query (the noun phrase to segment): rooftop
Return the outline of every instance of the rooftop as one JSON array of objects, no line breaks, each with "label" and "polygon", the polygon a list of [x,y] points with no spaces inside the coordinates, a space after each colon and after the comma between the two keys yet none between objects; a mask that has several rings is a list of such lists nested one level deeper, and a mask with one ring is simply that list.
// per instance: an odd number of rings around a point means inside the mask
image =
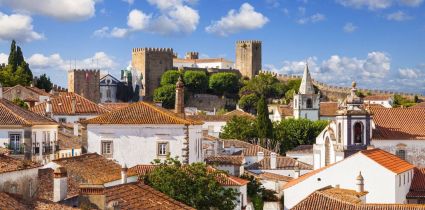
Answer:
[{"label": "rooftop", "polygon": [[142,102],[138,102],[130,105],[129,106],[109,113],[103,114],[97,117],[87,120],[86,120],[81,123],[88,124],[172,124],[195,125],[199,125],[203,123],[191,120],[180,117],[174,113],[150,103]]},{"label": "rooftop", "polygon": [[0,174],[14,171],[18,171],[22,170],[35,168],[40,167],[42,166],[38,164],[30,161],[24,160],[19,159],[15,158],[2,154],[0,154]]},{"label": "rooftop", "polygon": [[0,99],[0,125],[18,125],[22,126],[43,125],[57,125],[57,123],[52,120],[45,117],[39,115],[23,108],[5,99]]},{"label": "rooftop", "polygon": [[[283,156],[279,156],[277,157],[276,158],[276,170],[289,169],[294,169],[297,165],[298,164],[299,169],[302,170],[312,170],[313,168],[314,167],[306,163],[298,161],[296,159],[289,157]],[[271,168],[270,157],[264,157],[261,161],[254,163],[247,167],[248,170],[274,170],[272,169]]]},{"label": "rooftop", "polygon": [[239,140],[229,139],[225,139],[221,140],[223,141],[224,148],[229,148],[233,146],[236,148],[247,148],[253,146],[253,144],[243,141]]},{"label": "rooftop", "polygon": [[397,174],[399,174],[414,168],[414,165],[413,165],[406,161],[390,153],[380,149],[372,149],[368,150],[364,150],[359,152],[361,153],[377,163],[391,171]]},{"label": "rooftop", "polygon": [[59,149],[81,149],[82,147],[82,140],[77,136],[73,136],[75,135],[71,134],[65,132],[59,131],[58,134],[58,141]]},{"label": "rooftop", "polygon": [[373,101],[382,101],[391,99],[394,96],[390,95],[367,95],[369,96],[365,96],[363,99],[364,101],[366,100],[370,101],[368,100]]},{"label": "rooftop", "polygon": [[99,104],[99,105],[110,111],[115,111],[129,106],[131,104],[129,103],[103,103]]},{"label": "rooftop", "polygon": [[408,194],[405,196],[408,198],[425,198],[425,168],[415,168],[414,170],[414,174],[410,188],[410,190]]},{"label": "rooftop", "polygon": [[237,156],[224,155],[220,156],[211,156],[206,158],[205,160],[207,164],[212,164],[212,165],[216,164],[223,165],[243,165],[244,163],[244,157],[242,156]]},{"label": "rooftop", "polygon": [[300,145],[295,148],[286,152],[287,153],[304,153],[308,154],[313,153],[313,145]]},{"label": "rooftop", "polygon": [[192,59],[179,58],[175,58],[174,57],[173,62],[184,63],[204,63],[221,62],[233,62],[228,60],[227,60],[224,58],[210,58]]},{"label": "rooftop", "polygon": [[67,210],[78,209],[76,208],[70,207],[60,204],[41,199],[39,199],[30,202],[25,200],[19,196],[15,195],[7,194],[9,193],[0,192],[0,209],[4,209],[25,210],[31,209],[38,210],[51,210],[56,209]]}]

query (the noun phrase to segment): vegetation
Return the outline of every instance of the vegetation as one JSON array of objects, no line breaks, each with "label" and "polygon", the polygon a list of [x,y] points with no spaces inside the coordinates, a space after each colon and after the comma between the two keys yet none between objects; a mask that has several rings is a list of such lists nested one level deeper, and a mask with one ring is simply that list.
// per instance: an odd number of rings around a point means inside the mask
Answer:
[{"label": "vegetation", "polygon": [[18,98],[14,98],[12,101],[12,103],[13,103],[25,109],[28,109],[29,107],[22,99]]},{"label": "vegetation", "polygon": [[257,109],[257,127],[258,137],[260,145],[266,146],[266,148],[271,148],[269,147],[275,148],[270,145],[271,141],[270,141],[273,137],[273,126],[271,121],[269,117],[269,113],[267,103],[265,98],[263,97],[262,96],[258,102]]},{"label": "vegetation", "polygon": [[160,82],[161,86],[168,85],[175,85],[177,82],[180,75],[180,72],[176,70],[168,70],[170,71],[166,71],[161,77],[161,81]]},{"label": "vegetation", "polygon": [[37,77],[36,86],[36,87],[40,89],[44,89],[46,92],[50,92],[52,90],[53,86],[53,85],[50,79],[46,74],[42,74],[38,79]]},{"label": "vegetation", "polygon": [[18,84],[26,86],[32,82],[33,76],[28,64],[25,62],[23,54],[21,48],[17,46],[15,41],[13,40],[11,44],[10,52],[8,60],[8,64],[4,67],[0,68],[0,82],[5,86],[14,86]]},{"label": "vegetation", "polygon": [[[399,107],[408,107],[412,106],[416,104],[415,99],[413,100],[407,98],[397,94],[396,93],[393,97],[394,101],[393,102],[393,106],[394,108]],[[416,100],[419,101],[419,99]]]},{"label": "vegetation", "polygon": [[175,104],[175,98],[176,86],[172,84],[168,84],[160,87],[154,90],[154,101],[157,102],[162,102],[162,107],[169,109],[170,109],[174,108]]},{"label": "vegetation", "polygon": [[185,88],[186,86],[187,90],[193,93],[205,93],[208,88],[208,77],[204,71],[186,71],[184,74],[184,75],[183,79],[185,83]]},{"label": "vegetation", "polygon": [[244,110],[246,112],[254,114],[257,112],[256,109],[259,98],[255,93],[250,93],[252,94],[244,95],[240,98],[240,99],[238,103],[239,107],[240,108]]},{"label": "vegetation", "polygon": [[253,176],[244,174],[240,177],[242,178],[250,181],[247,185],[247,194],[253,203],[254,207],[254,209],[262,210],[264,205],[265,200],[266,201],[278,201],[278,198],[275,196],[273,191],[265,189],[264,188],[260,182]]},{"label": "vegetation", "polygon": [[239,88],[239,79],[237,75],[233,73],[230,73],[224,72],[222,73],[217,73],[212,75],[209,79],[209,88],[216,94],[221,95],[230,94],[234,94],[238,92]]},{"label": "vegetation", "polygon": [[232,210],[236,206],[234,202],[238,194],[234,189],[227,188],[222,187],[216,179],[225,173],[219,170],[215,171],[208,170],[207,164],[201,163],[194,163],[184,166],[176,159],[169,158],[163,162],[157,160],[154,162],[160,166],[156,168],[144,178],[145,182],[149,185],[174,199],[184,203],[197,209],[204,210],[215,209]]},{"label": "vegetation", "polygon": [[238,139],[250,142],[254,142],[257,138],[258,133],[257,132],[256,125],[256,121],[257,120],[246,117],[233,116],[226,124],[223,128],[222,132],[220,134],[220,138],[229,139]]}]

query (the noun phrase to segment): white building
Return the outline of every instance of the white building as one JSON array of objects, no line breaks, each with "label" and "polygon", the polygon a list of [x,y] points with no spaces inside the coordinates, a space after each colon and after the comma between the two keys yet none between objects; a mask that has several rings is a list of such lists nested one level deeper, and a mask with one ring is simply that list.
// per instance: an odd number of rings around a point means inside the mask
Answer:
[{"label": "white building", "polygon": [[173,66],[176,67],[180,67],[201,68],[207,68],[226,69],[230,69],[234,68],[234,63],[231,61],[227,60],[223,58],[204,58],[200,59],[196,58],[183,58],[185,59],[178,58],[174,58],[173,61]]},{"label": "white building", "polygon": [[118,84],[121,82],[110,74],[107,74],[100,79],[100,102],[102,103],[106,103],[117,102],[117,99],[116,99]]},{"label": "white building", "polygon": [[373,104],[380,105],[386,108],[392,108],[393,104],[394,101],[393,96],[389,95],[371,95],[369,96],[365,96],[363,99],[363,100],[365,104]]},{"label": "white building", "polygon": [[314,165],[313,150],[313,145],[300,145],[295,148],[291,150],[287,151],[286,151],[285,155],[292,158],[296,159],[299,161],[312,165]]},{"label": "white building", "polygon": [[157,106],[143,102],[139,102],[113,112],[104,114],[97,117],[82,122],[87,127],[87,142],[82,144],[87,147],[88,152],[94,152],[102,155],[108,158],[113,159],[130,167],[140,164],[149,164],[155,159],[165,159],[167,156],[174,157],[178,156],[181,161],[190,163],[203,161],[202,150],[202,123],[185,119],[177,115]]},{"label": "white building", "polygon": [[53,119],[57,122],[62,123],[75,123],[79,121],[89,119],[97,116],[101,114],[109,112],[109,110],[75,93],[67,92],[60,92],[59,95],[52,98],[48,101],[42,103],[30,108],[30,112],[31,111],[43,116],[47,116]]},{"label": "white building", "polygon": [[[406,196],[409,191],[414,172],[414,166],[411,164],[383,150],[377,149],[370,149],[361,151],[341,161],[316,170],[298,178],[290,181],[285,185],[284,194],[284,201],[285,209],[290,209],[300,202],[316,190],[329,186],[338,187],[348,189],[368,192],[366,203],[384,203],[401,204],[406,203]],[[362,179],[361,183],[358,179]]]},{"label": "white building", "polygon": [[294,95],[293,106],[293,114],[295,119],[303,118],[308,119],[315,121],[315,120],[319,120],[319,112],[320,98],[320,94],[316,94],[310,74],[308,67],[306,64],[304,71],[303,77],[301,83],[298,93]]}]

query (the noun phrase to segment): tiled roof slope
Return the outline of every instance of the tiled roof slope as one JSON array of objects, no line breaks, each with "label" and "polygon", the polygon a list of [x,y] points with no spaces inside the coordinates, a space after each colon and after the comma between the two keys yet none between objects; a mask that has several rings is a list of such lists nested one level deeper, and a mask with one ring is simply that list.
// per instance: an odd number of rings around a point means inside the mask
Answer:
[{"label": "tiled roof slope", "polygon": [[[314,167],[306,163],[295,160],[294,158],[283,156],[279,156],[277,157],[276,158],[276,170],[289,169],[294,169],[298,161],[298,165],[298,166],[300,170],[312,170],[313,168]],[[247,167],[247,169],[252,170],[271,170],[270,157],[264,157],[261,161],[254,163]]]},{"label": "tiled roof slope", "polygon": [[316,191],[311,194],[306,198],[292,208],[292,210],[334,210],[338,209],[349,210],[421,210],[425,209],[425,205],[415,204],[372,204],[374,203],[365,204],[361,203],[360,197],[365,194],[360,194],[352,190],[330,188]]},{"label": "tiled roof slope", "polygon": [[297,184],[302,182],[303,181],[316,174],[317,174],[322,171],[334,165],[336,163],[333,163],[321,168],[314,170],[299,177],[288,182],[284,187],[284,189],[290,188],[291,187]]},{"label": "tiled roof slope", "polygon": [[410,190],[408,194],[405,196],[408,198],[425,198],[425,168],[415,168],[414,170],[414,174],[410,188]]},{"label": "tiled roof slope", "polygon": [[390,153],[380,149],[372,149],[368,150],[364,150],[359,152],[361,153],[377,163],[391,171],[397,174],[399,174],[414,168],[414,165],[413,165],[406,161]]},{"label": "tiled roof slope", "polygon": [[5,99],[0,99],[0,125],[20,125],[24,126],[39,125],[58,125],[52,120],[47,118],[20,107]]},{"label": "tiled roof slope", "polygon": [[73,136],[75,135],[71,134],[61,131],[59,131],[58,134],[58,141],[59,149],[81,149],[82,147],[82,140],[77,136]]},{"label": "tiled roof slope", "polygon": [[129,106],[131,104],[129,103],[100,103],[102,104],[98,104],[101,106],[109,110],[109,111],[113,111],[121,109]]},{"label": "tiled roof slope", "polygon": [[231,119],[232,117],[233,116],[223,115],[187,115],[186,118],[189,119],[199,121],[205,121],[216,122],[220,122],[225,121],[225,122]]},{"label": "tiled roof slope", "polygon": [[107,113],[91,119],[83,121],[82,123],[87,124],[180,124],[189,125],[198,124],[202,124],[201,122],[189,120],[178,116],[175,114],[164,109],[148,103],[144,102],[138,102],[132,104],[125,108],[114,111],[110,113]]},{"label": "tiled roof slope", "polygon": [[362,99],[365,100],[380,100],[378,101],[388,100],[392,98],[392,95],[368,95],[370,96],[366,96]]},{"label": "tiled roof slope", "polygon": [[9,172],[22,170],[36,168],[42,166],[38,164],[30,161],[26,161],[8,156],[6,155],[0,154],[0,174],[3,173]]},{"label": "tiled roof slope", "polygon": [[9,210],[9,209],[18,210],[27,210],[31,209],[36,210],[58,210],[56,209],[65,210],[69,210],[78,209],[76,208],[75,208],[56,203],[45,200],[39,199],[32,201],[27,201],[20,197],[16,195],[12,195],[2,192],[0,192],[0,209]]},{"label": "tiled roof slope", "polygon": [[302,153],[307,154],[311,153],[312,155],[313,151],[313,145],[300,145],[295,148],[286,152],[287,153]]},{"label": "tiled roof slope", "polygon": [[[59,95],[50,99],[52,106],[52,111],[54,115],[97,115],[109,112],[109,110],[75,93],[69,92],[59,92]],[[44,115],[45,113],[47,101],[30,108],[30,110],[40,115]],[[75,97],[76,103],[75,109],[75,113],[73,112],[72,107],[72,98]]]},{"label": "tiled roof slope", "polygon": [[[251,146],[244,149],[241,152],[242,155],[247,156],[257,156],[258,154],[258,152],[263,152],[265,156],[269,156],[271,153],[272,152],[258,145],[251,145]],[[239,154],[240,152],[238,152],[234,154]]]},{"label": "tiled roof slope", "polygon": [[[54,180],[53,175],[54,170],[50,168],[45,168],[47,169],[39,169],[38,172],[38,188],[36,192],[37,194],[37,198],[47,200],[53,200],[53,184]],[[74,179],[76,177],[71,174],[68,174],[67,185],[68,185],[66,198],[70,198],[79,195],[79,190],[80,180]]]},{"label": "tiled roof slope", "polygon": [[235,156],[224,155],[220,156],[211,156],[206,158],[205,160],[207,164],[211,164],[228,165],[242,165],[244,161],[244,157],[242,156]]},{"label": "tiled roof slope", "polygon": [[[86,182],[90,184],[104,184],[113,181],[121,179],[121,166],[115,162],[107,159],[100,155],[95,153],[91,153],[89,154],[84,154],[80,156],[71,157],[58,159],[53,161],[57,164],[66,168],[68,172],[68,174],[72,174],[82,179],[82,181]],[[136,174],[128,173],[129,177]]]},{"label": "tiled roof slope", "polygon": [[373,114],[373,120],[376,125],[376,128],[373,132],[373,139],[381,140],[425,140],[425,109],[421,108],[380,108],[372,106],[370,108]]},{"label": "tiled roof slope", "polygon": [[106,188],[105,190],[106,202],[107,203],[114,201],[118,201],[119,209],[126,210],[140,209],[151,210],[149,209],[156,210],[161,209],[165,210],[186,209],[195,209],[175,200],[160,192],[147,185],[140,183],[131,183],[129,184],[124,184]]},{"label": "tiled roof slope", "polygon": [[337,115],[338,107],[338,103],[336,102],[320,102],[320,116],[335,116]]},{"label": "tiled roof slope", "polygon": [[239,110],[235,110],[228,112],[223,115],[232,117],[234,116],[243,117],[247,117],[253,119],[255,119],[255,116],[249,113]]},{"label": "tiled roof slope", "polygon": [[[40,89],[36,87],[24,86],[20,85],[16,85],[12,87],[4,87],[3,89],[4,91],[2,92],[7,93],[14,89],[26,89],[33,92],[38,95],[47,96],[52,96],[52,95],[48,93],[44,90]],[[37,100],[38,102],[38,99]]]},{"label": "tiled roof slope", "polygon": [[223,141],[223,144],[224,148],[231,148],[229,147],[234,146],[236,148],[247,148],[253,146],[253,144],[243,141],[239,140],[229,139],[225,139],[221,141]]}]

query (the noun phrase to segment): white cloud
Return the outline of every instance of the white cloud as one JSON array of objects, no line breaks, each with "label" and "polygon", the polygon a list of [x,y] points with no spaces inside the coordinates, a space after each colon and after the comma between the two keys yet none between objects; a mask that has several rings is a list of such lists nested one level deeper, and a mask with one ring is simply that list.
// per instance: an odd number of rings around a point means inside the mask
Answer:
[{"label": "white cloud", "polygon": [[400,3],[407,6],[416,7],[422,4],[423,0],[400,0]]},{"label": "white cloud", "polygon": [[145,28],[146,28],[149,23],[151,16],[149,15],[147,15],[141,11],[136,9],[134,9],[129,13],[127,21],[127,25],[131,28],[135,30],[142,30]]},{"label": "white cloud", "polygon": [[408,15],[402,11],[399,11],[389,14],[386,16],[387,20],[399,21],[403,21],[411,19],[412,17]]},{"label": "white cloud", "polygon": [[398,70],[399,75],[403,78],[413,79],[417,79],[417,78],[422,75],[421,74],[420,70],[411,68],[402,68]]},{"label": "white cloud", "polygon": [[356,31],[358,27],[353,24],[354,23],[349,22],[345,24],[343,28],[343,31],[347,33],[351,33],[355,31],[355,29]]},{"label": "white cloud", "polygon": [[8,55],[4,53],[0,53],[0,64],[7,64],[8,62]]},{"label": "white cloud", "polygon": [[266,0],[266,4],[270,7],[273,8],[277,8],[281,5],[280,4],[279,0]]},{"label": "white cloud", "polygon": [[34,28],[32,24],[32,19],[30,16],[19,14],[14,14],[8,15],[0,12],[0,40],[10,40],[14,39],[16,40],[29,42],[35,40],[39,40],[44,38],[44,35],[34,31]]},{"label": "white cloud", "polygon": [[134,2],[134,0],[121,0],[129,4],[130,5],[132,5]]},{"label": "white cloud", "polygon": [[308,22],[314,23],[322,21],[326,19],[325,15],[320,13],[315,13],[317,14],[314,14],[310,16],[306,17],[302,17],[297,20],[297,23],[301,24],[305,24],[310,23]]},{"label": "white cloud", "polygon": [[423,0],[336,0],[338,3],[346,7],[351,7],[359,9],[360,8],[368,8],[369,10],[373,10],[386,9],[396,4],[397,3],[401,5],[407,6],[416,7],[422,4]]},{"label": "white cloud", "polygon": [[128,35],[129,31],[129,29],[123,28],[119,28],[115,27],[111,30],[110,34],[112,37],[121,38],[126,37]]},{"label": "white cloud", "polygon": [[61,20],[71,21],[84,20],[93,17],[95,13],[95,3],[101,0],[0,0],[0,5],[4,5],[9,7],[15,10],[20,11],[48,16]]},{"label": "white cloud", "polygon": [[209,33],[217,34],[221,36],[225,36],[239,32],[245,30],[252,30],[262,28],[269,20],[267,17],[260,13],[255,11],[254,7],[247,3],[243,3],[238,11],[234,10],[230,10],[226,16],[222,17],[219,21],[215,21],[204,29]]}]

